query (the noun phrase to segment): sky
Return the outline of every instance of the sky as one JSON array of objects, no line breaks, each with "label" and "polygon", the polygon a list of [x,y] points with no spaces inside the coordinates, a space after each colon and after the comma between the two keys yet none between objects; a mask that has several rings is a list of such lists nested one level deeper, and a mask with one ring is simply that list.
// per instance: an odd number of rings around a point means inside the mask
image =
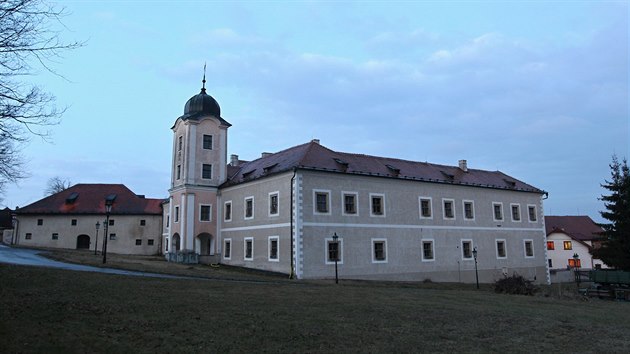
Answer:
[{"label": "sky", "polygon": [[169,189],[173,123],[183,112],[185,101],[199,92],[205,63],[208,93],[220,103],[223,118],[230,122],[228,152],[246,160],[257,159],[262,152],[275,152],[316,139],[332,150],[451,165],[466,158],[469,168],[500,171],[550,193],[544,204],[545,215],[587,215],[599,222],[603,203],[597,198],[608,192],[600,186],[610,177],[611,156],[629,157],[629,9],[627,1],[126,1],[60,1],[54,3],[67,9],[60,35],[63,40],[85,42],[84,47],[64,53],[51,64],[58,76],[41,69],[28,79],[56,96],[58,106],[67,108],[59,124],[50,128],[50,142],[34,137],[22,151],[30,177],[7,187],[0,205],[15,208],[42,199],[49,178],[60,177],[75,183],[123,183],[136,193],[155,198],[167,198]]}]

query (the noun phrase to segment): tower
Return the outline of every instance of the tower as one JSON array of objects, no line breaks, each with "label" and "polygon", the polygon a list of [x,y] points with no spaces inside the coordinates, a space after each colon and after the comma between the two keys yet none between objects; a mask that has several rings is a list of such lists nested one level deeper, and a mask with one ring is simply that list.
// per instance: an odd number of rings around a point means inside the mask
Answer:
[{"label": "tower", "polygon": [[179,251],[194,252],[201,256],[213,256],[216,250],[217,222],[217,197],[218,187],[226,180],[227,158],[227,130],[232,125],[221,117],[220,106],[214,98],[205,92],[205,73],[200,93],[191,97],[185,104],[183,115],[177,118],[172,128],[173,136],[171,186],[169,190],[168,219],[167,223],[168,237],[168,250],[172,252]]}]

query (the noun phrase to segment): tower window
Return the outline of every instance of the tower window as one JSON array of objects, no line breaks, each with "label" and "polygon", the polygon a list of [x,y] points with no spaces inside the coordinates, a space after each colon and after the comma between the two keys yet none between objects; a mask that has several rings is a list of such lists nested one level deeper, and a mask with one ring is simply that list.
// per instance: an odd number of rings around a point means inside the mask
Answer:
[{"label": "tower window", "polygon": [[176,170],[176,178],[178,181],[181,177],[181,165],[177,165]]},{"label": "tower window", "polygon": [[212,150],[213,140],[213,136],[211,135],[203,135],[203,149]]},{"label": "tower window", "polygon": [[200,205],[200,221],[211,221],[211,206],[209,205]]},{"label": "tower window", "polygon": [[181,151],[182,150],[183,142],[183,138],[184,137],[180,136],[178,138],[178,151]]},{"label": "tower window", "polygon": [[212,165],[210,164],[203,164],[202,167],[202,178],[205,179],[211,179],[212,177]]}]

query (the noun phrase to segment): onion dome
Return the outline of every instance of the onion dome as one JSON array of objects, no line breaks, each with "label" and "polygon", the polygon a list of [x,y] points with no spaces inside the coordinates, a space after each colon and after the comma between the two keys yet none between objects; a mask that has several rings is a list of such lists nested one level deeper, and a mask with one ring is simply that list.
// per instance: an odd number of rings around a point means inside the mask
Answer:
[{"label": "onion dome", "polygon": [[221,117],[221,110],[217,101],[211,96],[206,93],[205,82],[206,84],[205,75],[205,65],[204,68],[204,76],[202,82],[203,84],[200,93],[191,97],[186,103],[184,109],[184,114],[179,118],[183,120],[198,120],[208,116],[212,116],[219,120],[222,125],[230,126],[232,125]]},{"label": "onion dome", "polygon": [[[186,102],[184,110],[184,115],[189,116],[199,114],[205,114],[212,115],[216,117],[220,117],[220,107],[217,101],[211,96],[206,93],[206,89],[203,87],[200,93],[192,97]],[[204,85],[205,87],[205,79],[204,81]]]}]

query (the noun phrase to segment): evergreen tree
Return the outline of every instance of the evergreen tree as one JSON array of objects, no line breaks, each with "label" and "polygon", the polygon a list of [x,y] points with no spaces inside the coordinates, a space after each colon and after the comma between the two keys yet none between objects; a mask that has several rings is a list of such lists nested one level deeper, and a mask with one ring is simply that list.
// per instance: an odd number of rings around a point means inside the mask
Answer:
[{"label": "evergreen tree", "polygon": [[612,179],[601,186],[609,191],[610,195],[604,195],[599,199],[605,202],[605,211],[600,212],[601,216],[611,222],[602,224],[601,225],[603,229],[601,247],[592,251],[593,256],[600,259],[608,265],[621,270],[630,271],[630,171],[627,164],[626,158],[620,163],[615,155],[610,166]]}]

